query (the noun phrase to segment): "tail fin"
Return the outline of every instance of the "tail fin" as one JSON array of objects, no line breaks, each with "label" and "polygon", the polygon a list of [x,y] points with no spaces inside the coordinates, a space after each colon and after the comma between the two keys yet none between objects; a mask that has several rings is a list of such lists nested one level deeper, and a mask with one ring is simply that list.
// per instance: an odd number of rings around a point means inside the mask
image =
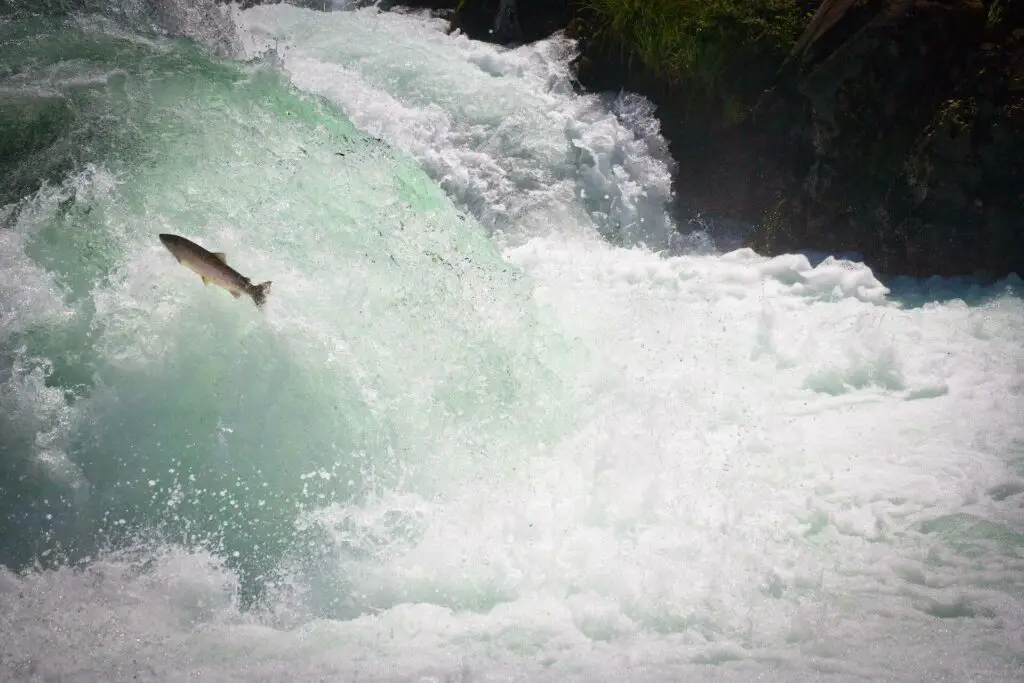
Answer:
[{"label": "tail fin", "polygon": [[265,303],[271,287],[272,281],[267,281],[252,287],[250,293],[250,294],[254,302],[257,307],[262,307]]}]

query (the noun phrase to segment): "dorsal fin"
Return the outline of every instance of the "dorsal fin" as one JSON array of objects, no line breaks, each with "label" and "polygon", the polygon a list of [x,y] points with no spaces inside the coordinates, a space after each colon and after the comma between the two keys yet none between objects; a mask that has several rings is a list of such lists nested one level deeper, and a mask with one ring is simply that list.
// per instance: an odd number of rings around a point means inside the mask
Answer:
[{"label": "dorsal fin", "polygon": [[214,252],[213,255],[224,263],[227,264],[226,254],[222,252]]}]

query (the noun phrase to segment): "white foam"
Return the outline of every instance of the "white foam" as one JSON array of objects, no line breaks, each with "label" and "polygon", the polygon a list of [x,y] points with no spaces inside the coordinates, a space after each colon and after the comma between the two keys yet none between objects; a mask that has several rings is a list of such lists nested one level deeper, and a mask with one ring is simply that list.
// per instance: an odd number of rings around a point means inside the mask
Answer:
[{"label": "white foam", "polygon": [[[1005,525],[1014,514],[983,492],[1015,478],[1010,461],[1022,438],[1021,348],[1010,341],[1021,329],[1021,303],[1009,297],[980,310],[952,304],[903,310],[887,301],[888,290],[863,263],[829,256],[813,267],[804,254],[765,258],[746,248],[720,255],[660,257],[642,248],[616,249],[593,237],[602,209],[586,203],[588,190],[615,187],[618,198],[642,197],[661,210],[668,169],[644,144],[630,147],[631,133],[591,99],[571,96],[539,54],[561,39],[514,51],[472,43],[403,17],[365,13],[315,22],[295,10],[264,8],[245,14],[242,23],[257,35],[275,36],[293,82],[337,101],[359,123],[414,155],[458,198],[501,229],[506,256],[534,279],[537,300],[582,347],[577,388],[590,394],[590,420],[566,441],[539,446],[498,486],[481,483],[437,505],[396,500],[373,515],[411,513],[413,535],[362,536],[356,544],[371,560],[337,550],[329,569],[350,582],[356,609],[397,613],[405,603],[481,607],[496,594],[534,628],[555,637],[546,655],[561,663],[586,660],[591,677],[603,642],[622,657],[633,646],[651,663],[771,659],[846,675],[943,674],[984,669],[968,647],[943,640],[941,665],[920,643],[941,641],[946,627],[933,616],[950,596],[895,578],[904,566],[924,566],[941,543],[919,526],[962,509]],[[1022,603],[983,587],[990,570],[970,567],[944,552],[943,561],[927,570],[932,583],[982,582],[962,596],[960,637],[998,642],[1008,660],[1021,641],[1019,629],[1002,632],[988,619],[1016,620]],[[580,183],[551,183],[541,192],[512,180],[511,172],[538,162],[539,170],[564,167],[563,137],[572,140]],[[996,567],[1002,586],[1012,586],[1021,560],[989,547],[983,566]],[[374,29],[403,38],[397,61],[362,32]],[[353,542],[329,516],[322,520],[345,549]],[[352,510],[335,510],[335,520],[351,520]],[[1000,330],[992,336],[978,334],[978,324]]]},{"label": "white foam", "polygon": [[[337,99],[355,119],[414,156],[495,229],[504,257],[525,276],[515,278],[424,190],[396,164],[360,156],[358,166],[334,165],[322,141],[299,157],[300,139],[282,123],[215,156],[218,172],[194,178],[183,161],[175,180],[207,189],[219,247],[284,283],[263,319],[271,331],[261,362],[296,362],[267,379],[256,365],[229,365],[255,324],[219,292],[176,293],[185,277],[151,242],[130,241],[113,279],[89,294],[107,328],[96,347],[106,365],[152,381],[143,392],[122,383],[93,398],[94,414],[118,416],[117,437],[150,435],[148,420],[194,408],[173,367],[160,366],[168,349],[224,360],[217,378],[233,392],[267,398],[259,415],[225,412],[195,430],[215,430],[245,455],[273,453],[282,467],[274,486],[284,486],[301,447],[347,440],[349,424],[369,433],[364,444],[401,449],[406,470],[373,479],[350,501],[304,509],[297,526],[316,541],[285,560],[263,611],[238,609],[236,575],[166,539],[154,561],[103,554],[88,567],[0,575],[0,666],[22,678],[190,680],[712,680],[1011,679],[1024,654],[1020,501],[1024,462],[1024,304],[998,287],[981,306],[957,300],[917,307],[896,305],[871,270],[855,261],[828,259],[814,267],[801,254],[766,258],[746,249],[711,255],[659,254],[638,246],[615,247],[596,237],[595,211],[577,191],[603,187],[622,200],[621,220],[661,212],[665,165],[640,140],[593,98],[576,98],[561,88],[560,61],[537,58],[558,40],[512,52],[441,34],[437,22],[363,10],[332,18],[284,7],[261,7],[240,17],[256,33],[283,34],[282,59],[297,83]],[[292,473],[310,485],[343,477],[330,467],[301,467]],[[10,394],[58,398],[31,372]],[[592,166],[565,165],[575,141],[597,153]],[[468,262],[423,269],[425,248],[439,258],[469,252]],[[338,449],[338,468],[373,465],[368,455]],[[168,215],[186,215],[192,192],[169,195]],[[238,151],[274,144],[265,169]],[[374,267],[382,244],[395,258],[395,269]],[[280,182],[251,186],[257,170]],[[364,230],[366,214],[388,233]]]},{"label": "white foam", "polygon": [[[606,97],[574,95],[568,63],[575,46],[561,35],[514,50],[444,33],[444,22],[368,8],[322,15],[287,6],[254,8],[238,15],[244,52],[251,57],[274,49],[296,86],[331,98],[362,128],[414,156],[436,180],[487,227],[517,236],[546,233],[553,225],[567,231],[597,229],[617,240],[667,248],[677,239],[666,212],[671,193],[670,163],[663,141],[655,135],[657,124],[649,108],[633,96],[623,95],[614,102]],[[381,34],[395,37],[386,50],[376,40]]]}]

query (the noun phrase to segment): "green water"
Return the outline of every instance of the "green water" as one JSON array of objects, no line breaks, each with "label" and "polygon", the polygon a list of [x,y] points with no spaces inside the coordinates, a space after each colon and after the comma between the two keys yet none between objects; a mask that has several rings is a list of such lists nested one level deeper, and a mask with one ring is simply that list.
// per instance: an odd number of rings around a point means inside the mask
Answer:
[{"label": "green water", "polygon": [[[227,681],[1015,680],[1023,661],[1022,448],[1024,441],[1024,308],[1019,277],[986,288],[955,281],[901,281],[899,299],[862,263],[715,250],[707,234],[676,241],[665,147],[646,103],[633,96],[579,95],[570,82],[571,43],[562,37],[511,50],[448,34],[440,19],[367,9],[324,14],[275,3],[227,16],[199,0],[120,0],[112,6],[50,2],[48,15],[0,18],[0,634],[0,679],[64,681]],[[164,231],[191,237],[255,282],[274,281],[265,309],[201,282],[160,244]]]},{"label": "green water", "polygon": [[[516,270],[503,262],[472,217],[460,213],[415,163],[357,130],[330,104],[297,92],[269,67],[213,59],[187,40],[121,40],[93,29],[42,20],[6,26],[4,71],[16,85],[3,106],[5,229],[24,251],[4,254],[40,278],[29,284],[5,272],[4,290],[41,305],[39,314],[18,314],[0,339],[9,411],[0,442],[0,545],[5,565],[73,563],[142,537],[215,550],[239,571],[247,595],[260,592],[286,552],[317,556],[317,533],[295,528],[299,513],[405,486],[440,494],[455,483],[515,466],[506,446],[556,433],[560,420],[546,355],[535,351],[540,335],[528,291]],[[256,281],[274,280],[270,306],[263,312],[210,286],[176,263],[155,237],[161,232],[180,233],[228,256],[229,263]]]}]

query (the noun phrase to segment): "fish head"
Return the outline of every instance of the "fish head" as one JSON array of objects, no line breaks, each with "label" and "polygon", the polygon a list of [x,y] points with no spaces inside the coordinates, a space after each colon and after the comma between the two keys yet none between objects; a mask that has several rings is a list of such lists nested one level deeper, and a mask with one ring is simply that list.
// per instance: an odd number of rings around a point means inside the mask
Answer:
[{"label": "fish head", "polygon": [[163,233],[158,235],[161,243],[179,260],[189,253],[189,241],[177,235],[171,234]]},{"label": "fish head", "polygon": [[159,234],[159,238],[162,244],[169,249],[170,249],[175,245],[181,244],[181,239],[176,235],[164,233]]}]

